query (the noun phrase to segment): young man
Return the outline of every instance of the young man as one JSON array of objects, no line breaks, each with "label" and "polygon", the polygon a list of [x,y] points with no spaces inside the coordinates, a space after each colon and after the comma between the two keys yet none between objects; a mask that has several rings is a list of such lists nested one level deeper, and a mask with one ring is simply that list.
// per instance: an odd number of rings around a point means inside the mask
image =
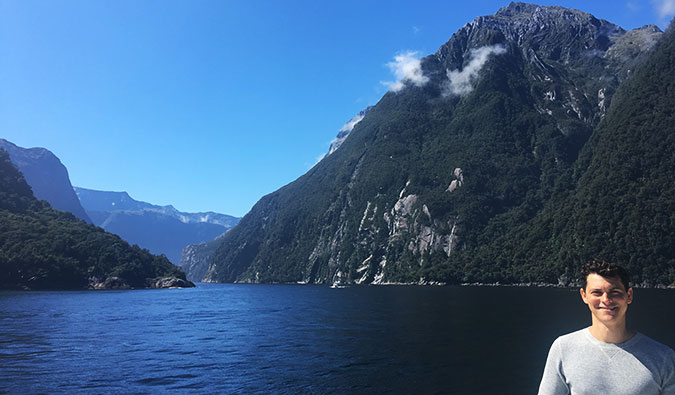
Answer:
[{"label": "young man", "polygon": [[575,394],[650,395],[675,395],[675,352],[670,348],[651,339],[644,335],[630,331],[626,326],[626,311],[633,298],[633,290],[629,286],[628,274],[624,269],[616,264],[595,260],[585,265],[581,272],[581,297],[590,310],[593,324],[588,328],[562,336],[555,340],[550,349],[539,390],[540,395]]}]

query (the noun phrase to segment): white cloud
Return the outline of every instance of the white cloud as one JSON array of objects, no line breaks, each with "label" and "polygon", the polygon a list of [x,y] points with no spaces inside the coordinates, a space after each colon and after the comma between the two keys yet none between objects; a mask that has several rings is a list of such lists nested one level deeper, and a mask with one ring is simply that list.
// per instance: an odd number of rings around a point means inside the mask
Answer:
[{"label": "white cloud", "polygon": [[492,45],[470,50],[470,61],[461,71],[457,70],[447,70],[448,81],[444,89],[444,95],[463,95],[467,94],[473,90],[472,82],[477,78],[478,73],[487,61],[490,55],[497,55],[504,54],[507,50],[501,45]]},{"label": "white cloud", "polygon": [[665,20],[667,17],[675,15],[675,0],[652,0],[652,3],[655,7],[658,14],[661,19]]},{"label": "white cloud", "polygon": [[355,125],[359,123],[364,117],[365,115],[360,113],[355,116],[343,126],[340,130],[340,132],[351,132]]},{"label": "white cloud", "polygon": [[382,82],[382,84],[389,87],[391,91],[398,92],[406,86],[406,83],[411,83],[416,86],[420,87],[428,82],[429,78],[423,75],[421,68],[421,61],[417,58],[418,52],[409,51],[395,56],[394,61],[387,63],[388,66],[396,78],[396,82]]}]

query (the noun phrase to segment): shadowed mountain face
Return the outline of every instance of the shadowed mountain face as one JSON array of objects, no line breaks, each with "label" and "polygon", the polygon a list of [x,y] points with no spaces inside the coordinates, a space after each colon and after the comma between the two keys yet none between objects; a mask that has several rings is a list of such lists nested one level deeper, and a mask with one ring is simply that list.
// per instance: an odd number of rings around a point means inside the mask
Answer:
[{"label": "shadowed mountain face", "polygon": [[[647,59],[663,33],[653,25],[630,31],[577,10],[513,3],[491,16],[479,17],[464,26],[434,54],[422,59],[417,70],[364,114],[333,151],[300,179],[262,198],[234,229],[224,235],[209,260],[203,280],[225,282],[389,283],[569,281],[570,269],[603,250],[586,249],[583,256],[570,253],[589,234],[570,227],[565,234],[539,238],[527,233],[540,228],[530,226],[552,206],[556,206],[576,190],[590,154],[580,155],[594,139],[599,125],[609,121],[608,109],[619,86]],[[640,280],[653,280],[638,263],[630,267]],[[529,246],[506,247],[504,240],[529,240]],[[546,245],[555,253],[554,257],[537,255],[529,251],[547,251],[535,246]],[[578,244],[548,245],[571,237]],[[672,256],[662,256],[666,266],[672,268]]]},{"label": "shadowed mountain face", "polygon": [[55,155],[45,148],[22,148],[4,139],[0,139],[0,148],[8,152],[11,160],[23,174],[27,182],[31,187],[36,198],[42,200],[46,200],[55,209],[72,213],[77,217],[89,223],[93,223],[81,205],[74,191],[66,168]]},{"label": "shadowed mountain face", "polygon": [[226,233],[223,234],[210,241],[202,243],[187,245],[182,251],[179,266],[186,274],[187,278],[191,281],[201,282],[208,270],[210,262],[220,243],[222,238]]},{"label": "shadowed mountain face", "polygon": [[110,232],[117,234],[129,242],[148,249],[153,253],[166,255],[175,264],[179,263],[181,256],[181,250],[188,245],[210,241],[235,225],[239,219],[231,216],[212,212],[200,213],[186,213],[178,211],[172,206],[159,206],[133,199],[125,192],[117,192],[99,191],[76,187],[75,190],[82,204],[95,224]]}]

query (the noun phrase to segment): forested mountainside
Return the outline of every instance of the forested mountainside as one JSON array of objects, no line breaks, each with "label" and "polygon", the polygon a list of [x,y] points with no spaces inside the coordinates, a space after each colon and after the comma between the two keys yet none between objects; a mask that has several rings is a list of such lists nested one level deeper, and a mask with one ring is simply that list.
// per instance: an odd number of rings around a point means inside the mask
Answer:
[{"label": "forested mountainside", "polygon": [[75,187],[75,191],[82,205],[95,225],[102,227],[107,231],[118,235],[131,244],[137,244],[155,254],[164,254],[172,263],[176,264],[180,263],[182,249],[189,245],[211,241],[238,223],[239,218],[228,215],[213,212],[191,213],[181,212],[172,206],[159,206],[133,199],[125,192],[100,191]]},{"label": "forested mountainside", "polygon": [[0,289],[83,289],[158,288],[174,286],[194,286],[186,281],[184,273],[162,256],[155,256],[137,246],[131,246],[116,235],[104,232],[101,228],[86,224],[69,213],[55,210],[46,202],[37,200],[22,175],[10,160],[7,152],[0,149]]},{"label": "forested mountainside", "polygon": [[[419,72],[385,95],[353,128],[341,146],[296,181],[262,198],[235,228],[225,234],[211,258],[202,280],[224,282],[265,282],[352,283],[569,282],[583,260],[598,256],[626,263],[639,282],[667,284],[674,282],[672,246],[672,204],[666,197],[673,180],[669,124],[670,110],[650,100],[672,101],[673,90],[659,89],[660,95],[639,94],[644,79],[652,78],[652,84],[666,83],[675,75],[665,60],[672,33],[653,51],[663,32],[652,25],[630,31],[577,10],[513,3],[491,16],[480,17],[462,27],[438,52],[421,60]],[[643,116],[651,118],[652,129],[638,122]],[[609,110],[623,106],[630,106],[631,111]],[[614,94],[626,82],[614,105]]]},{"label": "forested mountainside", "polygon": [[542,273],[541,277],[552,280],[562,272],[564,282],[570,279],[577,268],[576,264],[598,256],[627,265],[636,283],[646,286],[675,285],[675,138],[675,31],[672,24],[652,55],[618,91],[606,116],[583,149],[569,178],[574,186],[569,192],[554,197],[544,210],[532,220],[520,226],[510,228],[505,234],[473,254],[471,263],[475,270],[490,271],[512,279],[526,277],[530,273]]},{"label": "forested mountainside", "polygon": [[73,213],[77,217],[89,223],[93,223],[81,205],[74,191],[66,168],[52,152],[44,148],[22,148],[0,137],[0,148],[8,152],[12,161],[24,176],[26,181],[30,186],[36,198],[40,200],[46,200],[53,208]]}]

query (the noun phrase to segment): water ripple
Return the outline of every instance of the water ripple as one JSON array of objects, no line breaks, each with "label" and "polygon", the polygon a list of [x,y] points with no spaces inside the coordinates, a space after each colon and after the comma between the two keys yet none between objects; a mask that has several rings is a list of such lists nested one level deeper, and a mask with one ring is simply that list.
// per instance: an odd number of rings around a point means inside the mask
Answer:
[{"label": "water ripple", "polygon": [[[578,309],[578,293],[555,289],[379,287],[350,287],[337,294],[327,287],[305,286],[206,285],[195,289],[122,292],[0,292],[0,393],[159,393],[171,391],[205,393],[520,393],[535,392],[539,381],[532,371],[540,372],[551,340],[561,333],[587,325],[587,313]],[[655,337],[666,344],[673,344],[672,323],[662,315],[640,313],[639,306],[675,305],[675,293],[641,291],[633,312]],[[518,355],[522,363],[511,364],[512,355]],[[498,339],[486,348],[485,338]],[[543,314],[555,308],[560,314]],[[494,322],[504,323],[496,331]],[[537,308],[537,303],[545,304],[547,308]]]}]

